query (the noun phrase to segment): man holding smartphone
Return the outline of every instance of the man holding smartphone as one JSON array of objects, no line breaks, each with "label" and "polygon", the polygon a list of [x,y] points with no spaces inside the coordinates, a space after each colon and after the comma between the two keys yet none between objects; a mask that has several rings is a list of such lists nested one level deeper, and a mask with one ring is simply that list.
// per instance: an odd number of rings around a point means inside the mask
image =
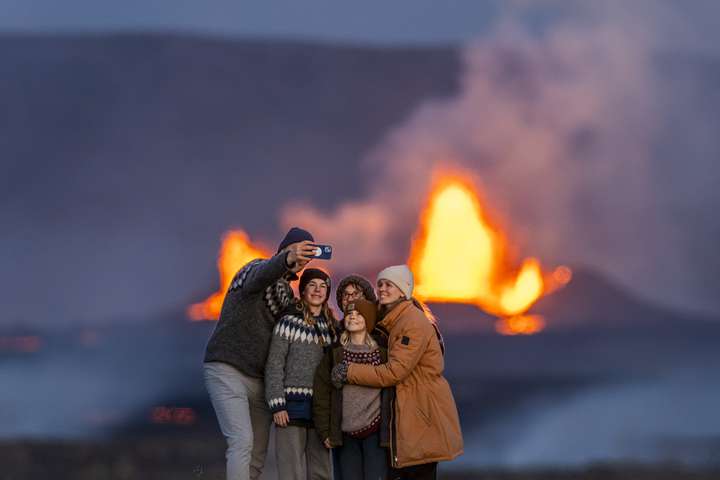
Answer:
[{"label": "man holding smartphone", "polygon": [[305,230],[293,226],[278,247],[276,255],[267,260],[257,259],[248,263],[236,273],[225,296],[219,319],[207,345],[204,360],[204,378],[221,430],[227,441],[227,480],[259,479],[264,465],[272,417],[264,397],[264,384],[265,364],[276,317],[294,297],[288,282],[297,279],[296,273],[303,269],[315,256],[317,247],[312,246],[313,236]]}]

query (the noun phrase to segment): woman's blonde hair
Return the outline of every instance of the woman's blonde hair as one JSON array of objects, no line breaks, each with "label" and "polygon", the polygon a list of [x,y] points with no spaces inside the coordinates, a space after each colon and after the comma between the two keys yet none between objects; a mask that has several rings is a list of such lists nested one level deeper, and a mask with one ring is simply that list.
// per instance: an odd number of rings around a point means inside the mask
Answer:
[{"label": "woman's blonde hair", "polygon": [[423,312],[426,317],[432,324],[437,325],[437,321],[436,318],[430,309],[426,304],[412,296],[411,300],[415,306]]},{"label": "woman's blonde hair", "polygon": [[[410,300],[416,308],[418,308],[433,325],[437,325],[437,320],[436,318],[428,306],[423,302],[414,297],[407,299],[403,294],[400,299],[392,304],[390,304],[390,307],[393,308],[398,304],[403,301]],[[380,313],[382,317],[389,312],[388,305],[380,305]]]}]

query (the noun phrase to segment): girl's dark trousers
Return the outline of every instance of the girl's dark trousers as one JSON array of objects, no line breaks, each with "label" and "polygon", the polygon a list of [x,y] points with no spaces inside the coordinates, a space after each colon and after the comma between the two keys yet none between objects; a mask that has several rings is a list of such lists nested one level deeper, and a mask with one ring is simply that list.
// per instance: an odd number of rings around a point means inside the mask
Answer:
[{"label": "girl's dark trousers", "polygon": [[343,480],[342,473],[340,470],[339,457],[339,448],[331,448],[332,460],[333,476],[333,480]]},{"label": "girl's dark trousers", "polygon": [[359,439],[343,434],[343,445],[337,449],[337,466],[342,480],[386,480],[388,477],[388,450],[379,445],[379,433],[376,432],[363,439]]}]

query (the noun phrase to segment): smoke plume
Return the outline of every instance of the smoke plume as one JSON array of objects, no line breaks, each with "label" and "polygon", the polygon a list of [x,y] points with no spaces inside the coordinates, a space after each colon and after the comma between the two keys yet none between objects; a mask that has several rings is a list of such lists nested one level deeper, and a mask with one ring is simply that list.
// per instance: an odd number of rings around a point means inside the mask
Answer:
[{"label": "smoke plume", "polygon": [[[675,23],[668,3],[586,2],[567,7],[565,2],[539,2],[557,14],[549,20],[531,22],[537,2],[512,2],[492,33],[464,47],[461,89],[454,97],[426,101],[402,124],[393,129],[365,160],[370,180],[366,197],[327,211],[302,204],[288,204],[281,217],[284,225],[301,224],[316,232],[323,242],[338,244],[337,260],[346,270],[406,261],[408,244],[434,173],[449,169],[463,171],[473,179],[487,206],[523,256],[537,255],[544,264],[590,265],[646,296],[678,306],[718,311],[718,300],[700,286],[720,275],[720,266],[689,258],[692,247],[673,207],[688,202],[688,183],[668,188],[667,157],[658,147],[667,132],[663,120],[667,115],[664,80],[658,72],[657,52],[668,46],[667,34],[674,34],[679,46],[695,46],[687,30]],[[692,201],[703,206],[718,199],[711,189],[696,191]],[[705,156],[700,154],[687,160],[691,166]],[[686,177],[688,182],[697,182],[704,174]],[[688,127],[701,121],[689,115]]]}]

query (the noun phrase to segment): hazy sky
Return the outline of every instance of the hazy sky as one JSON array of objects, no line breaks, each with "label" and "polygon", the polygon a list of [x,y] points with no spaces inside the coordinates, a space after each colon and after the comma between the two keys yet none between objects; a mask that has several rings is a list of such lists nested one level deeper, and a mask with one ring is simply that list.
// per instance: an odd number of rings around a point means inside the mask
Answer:
[{"label": "hazy sky", "polygon": [[499,2],[495,0],[454,0],[450,2],[439,2],[435,0],[398,0],[390,2],[383,0],[346,1],[330,0],[273,0],[267,1],[217,0],[126,0],[121,2],[96,0],[0,0],[0,29],[55,31],[59,30],[158,29],[187,30],[201,33],[316,38],[354,42],[406,43],[423,42],[459,42],[482,32],[499,12]]},{"label": "hazy sky", "polygon": [[[666,46],[690,46],[717,50],[718,0],[605,0],[596,2],[563,0],[446,1],[414,0],[348,2],[275,0],[256,4],[225,0],[128,0],[123,2],[35,0],[19,1],[0,0],[0,30],[29,32],[158,30],[367,43],[460,42],[480,33],[484,37],[463,49],[464,67],[459,95],[442,102],[418,103],[413,115],[362,147],[374,147],[380,165],[400,165],[392,158],[433,159],[414,149],[428,145],[479,172],[489,151],[497,158],[515,158],[503,151],[504,146],[533,145],[533,155],[514,149],[519,161],[496,162],[494,171],[482,170],[497,193],[493,201],[507,206],[528,236],[545,232],[543,261],[599,266],[656,301],[696,309],[701,299],[710,305],[703,310],[719,311],[715,292],[720,264],[714,261],[717,191],[712,180],[718,148],[713,92],[717,91],[713,57],[667,51]],[[9,322],[58,317],[80,320],[112,316],[122,307],[138,315],[187,303],[208,293],[217,278],[213,263],[221,230],[234,226],[234,217],[215,217],[223,229],[202,229],[203,241],[187,240],[182,216],[205,221],[206,216],[193,196],[181,195],[184,205],[171,197],[163,217],[180,216],[179,230],[148,222],[150,208],[128,210],[125,199],[145,191],[150,201],[158,196],[154,175],[138,176],[132,168],[109,175],[103,168],[129,152],[176,155],[180,137],[170,135],[184,111],[211,111],[215,103],[203,103],[206,93],[180,96],[188,85],[208,89],[204,73],[184,69],[167,84],[181,101],[127,103],[122,95],[101,101],[105,78],[118,78],[98,56],[62,57],[58,67],[48,61],[59,42],[46,38],[42,51],[17,49],[9,42],[3,64],[12,73],[17,65],[52,83],[25,82],[22,72],[17,77],[18,94],[8,96],[4,106],[36,120],[40,126],[57,123],[71,127],[55,129],[58,146],[42,173],[57,172],[68,180],[29,175],[31,186],[16,181],[8,191],[20,192],[5,210],[24,227],[5,228],[9,241],[0,248],[1,281],[15,289],[0,289],[14,309],[5,315]],[[35,155],[33,147],[52,143],[34,141],[35,131],[16,121],[18,133],[0,159],[0,167],[24,172],[25,152]],[[79,173],[96,172],[103,181],[119,186],[120,219],[130,219],[126,230],[104,213],[87,221],[81,212],[102,210],[107,193],[93,178],[83,183]],[[538,201],[532,188],[518,189],[522,177],[532,186],[537,171],[523,167],[538,157],[538,145],[544,149],[543,171],[549,180],[576,179],[547,190],[549,202]],[[184,163],[179,161],[178,189],[191,179],[193,195],[217,190],[205,168],[182,175]],[[233,135],[178,152],[194,160],[197,152],[227,142],[214,160],[222,161],[242,146]],[[329,209],[321,198],[311,205],[318,228],[342,217],[343,208]],[[342,207],[384,205],[384,193],[371,191],[363,198],[330,199]],[[43,303],[35,302],[35,279],[49,270],[57,288]],[[543,212],[559,212],[557,219],[588,217],[599,233],[571,221],[549,227]],[[153,70],[135,83],[128,67],[129,85],[154,96]],[[662,63],[663,72],[649,67],[657,52],[687,63]],[[308,119],[298,95],[280,103]],[[382,184],[395,196],[392,169],[384,183],[362,179],[363,186]],[[583,155],[593,162],[572,162],[575,148],[594,148]],[[111,283],[97,282],[93,265],[100,265]],[[636,217],[663,227],[640,229],[648,235],[634,235],[642,224]],[[619,185],[638,198],[605,193]],[[274,124],[273,110],[266,106],[256,111]],[[552,248],[556,238],[570,238],[571,247]],[[652,142],[655,128],[665,133],[662,146]],[[639,206],[658,213],[659,219],[626,207]],[[282,201],[268,217],[271,226],[282,212]],[[309,144],[323,144],[323,135],[302,137]],[[189,140],[205,131],[190,122]],[[139,283],[128,258],[144,269]],[[80,228],[68,228],[62,222],[79,217]],[[36,252],[27,247],[29,235],[37,241]],[[307,72],[322,72],[321,65],[310,63]],[[70,165],[57,163],[58,154],[70,159]],[[321,85],[321,78],[308,76],[310,85]],[[137,118],[147,122],[149,129],[137,128]],[[533,138],[537,143],[517,143],[518,138]],[[623,160],[633,158],[633,175]],[[409,200],[422,198],[415,192],[403,196]],[[79,211],[66,208],[76,198]],[[412,140],[389,144],[384,138]],[[640,188],[632,182],[637,179],[649,182]],[[589,237],[576,242],[577,230]],[[681,77],[668,84],[669,72]],[[237,92],[228,95],[231,102],[241,98]],[[163,281],[169,271],[176,284]],[[669,195],[657,201],[655,190]],[[580,22],[563,22],[565,15]],[[40,221],[36,212],[49,212]],[[138,131],[136,142],[126,140]],[[557,64],[566,75],[556,75]]]},{"label": "hazy sky", "polygon": [[637,13],[646,10],[649,16],[665,9],[663,22],[674,24],[665,31],[676,30],[663,40],[670,46],[687,47],[687,31],[693,32],[692,49],[717,49],[717,33],[720,22],[720,4],[715,0],[640,0],[628,3],[618,0],[462,0],[439,1],[435,0],[365,0],[361,2],[344,0],[267,0],[261,1],[227,0],[126,0],[121,2],[102,0],[0,0],[0,31],[49,32],[92,32],[140,30],[190,32],[201,34],[316,40],[345,43],[378,44],[459,44],[488,32],[504,14],[511,11],[529,27],[539,29],[564,16],[591,13],[592,21],[597,12],[608,6]]}]

